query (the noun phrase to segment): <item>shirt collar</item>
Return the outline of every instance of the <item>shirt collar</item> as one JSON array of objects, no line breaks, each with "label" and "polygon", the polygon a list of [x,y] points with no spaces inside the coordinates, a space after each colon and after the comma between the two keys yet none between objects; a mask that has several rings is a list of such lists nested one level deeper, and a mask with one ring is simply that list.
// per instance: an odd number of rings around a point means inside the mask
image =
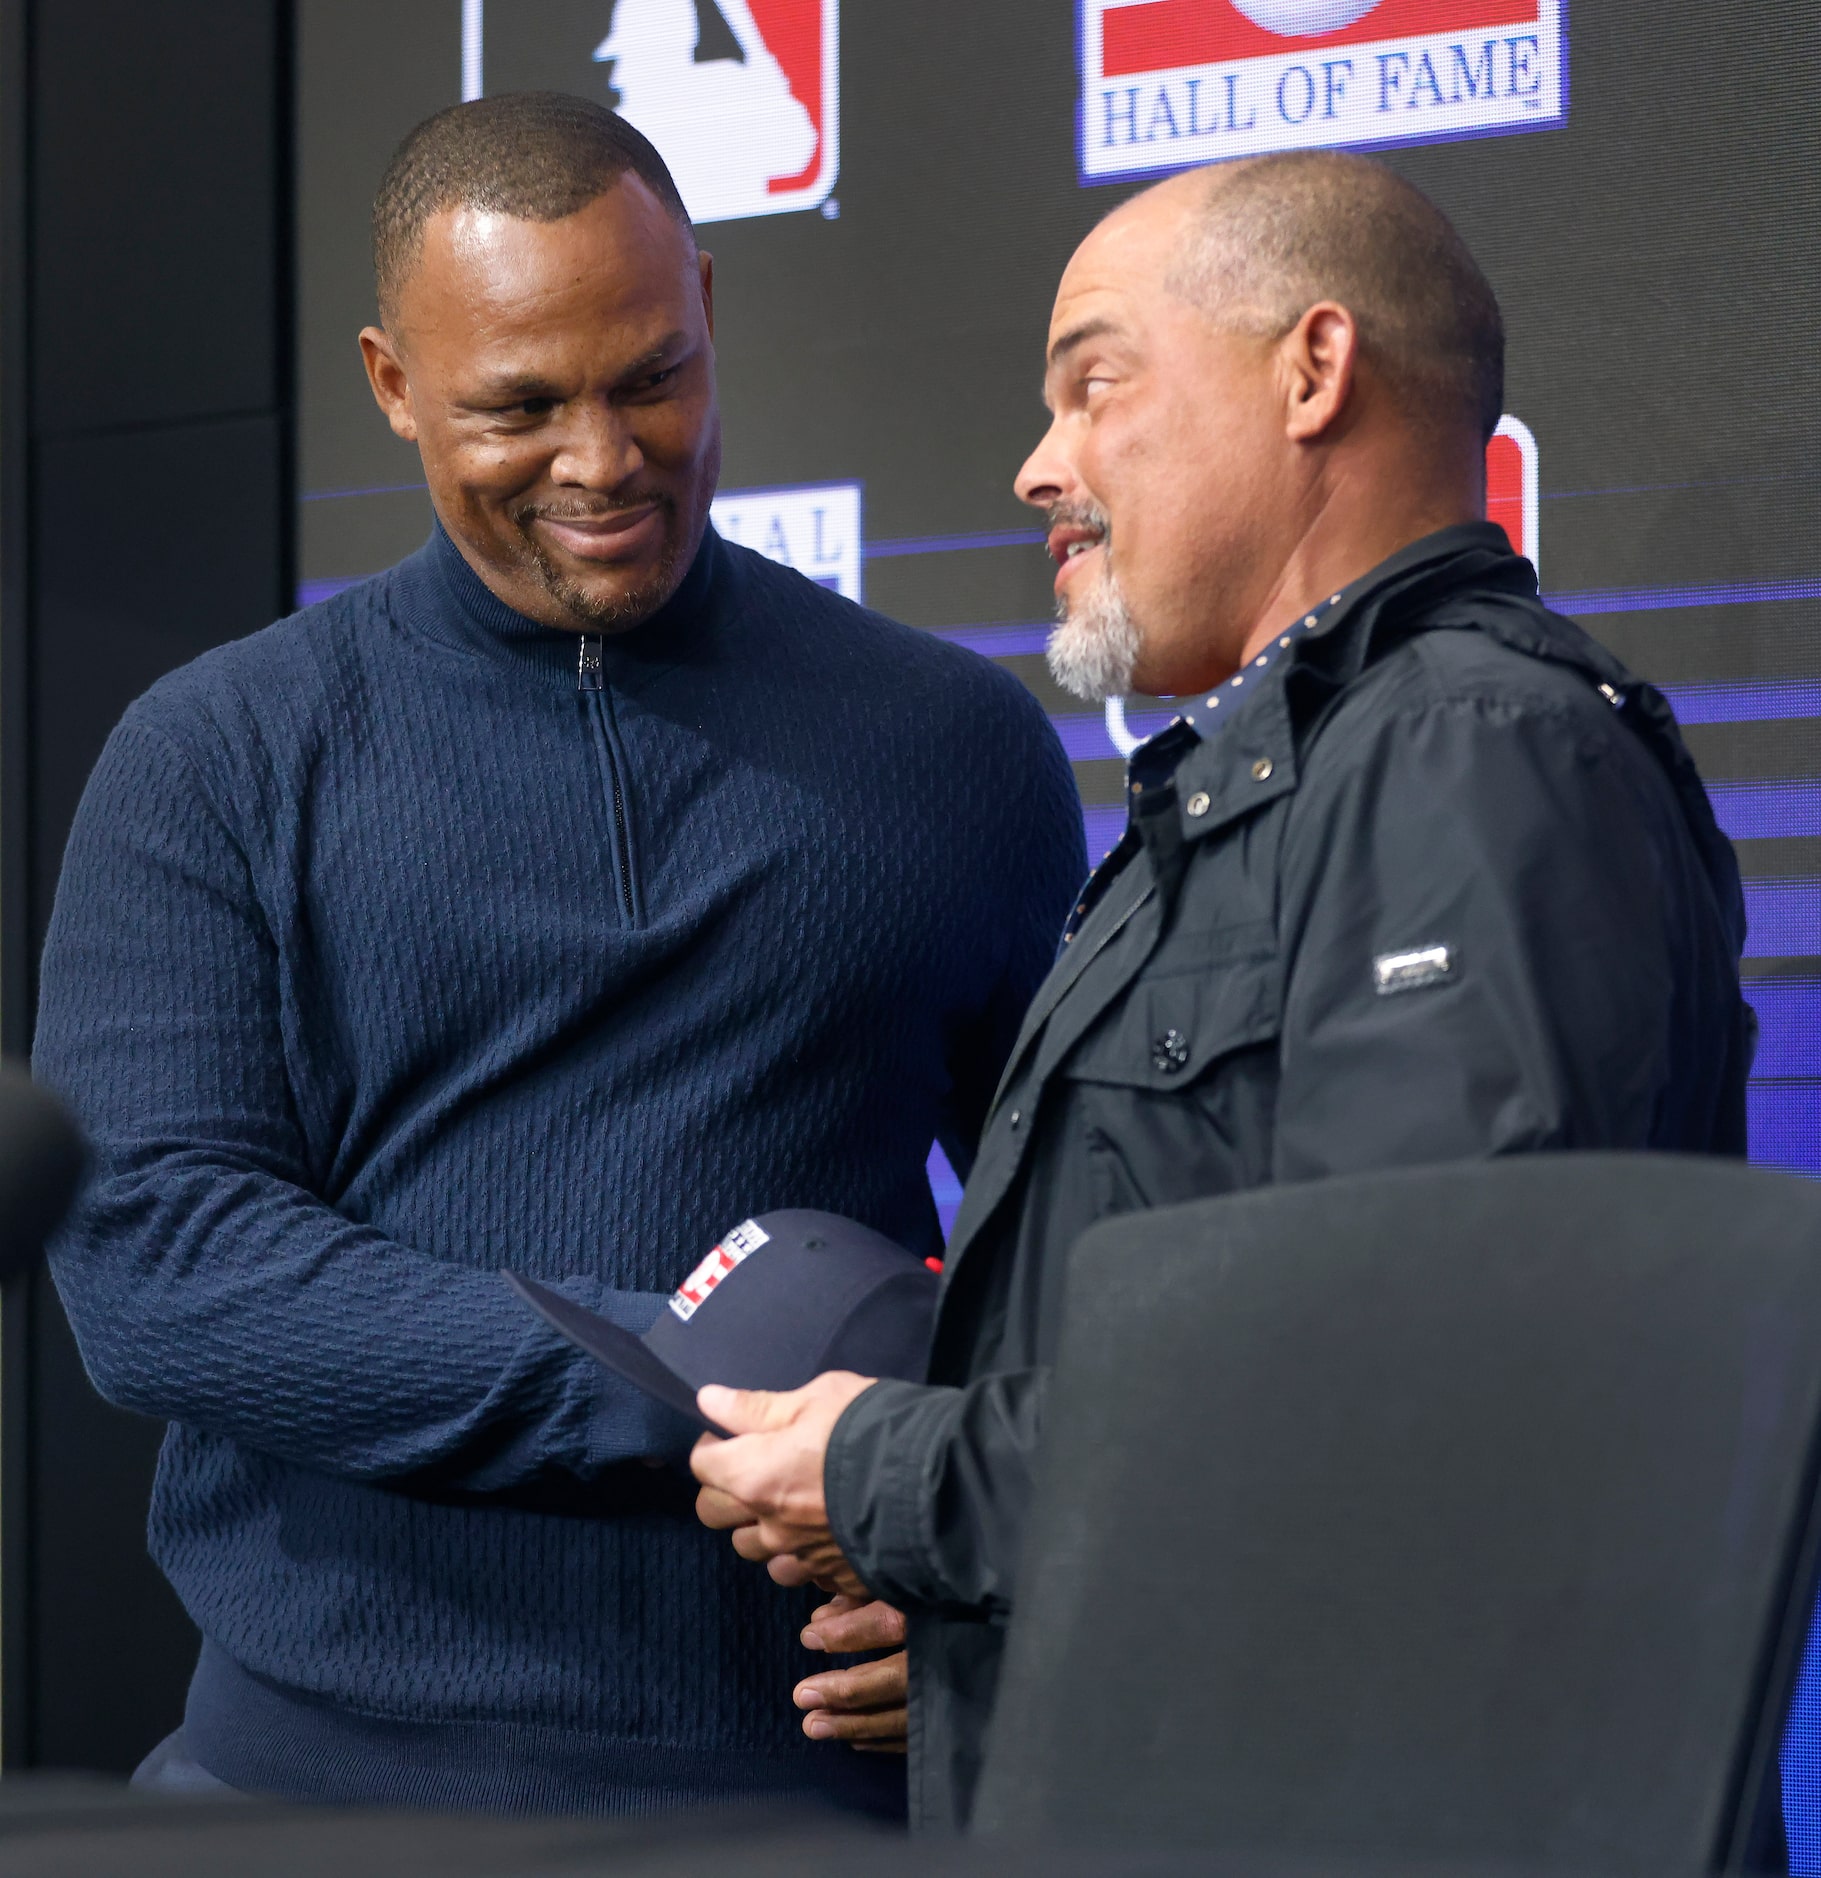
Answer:
[{"label": "shirt collar", "polygon": [[1203,740],[1234,719],[1249,699],[1262,693],[1266,674],[1281,661],[1294,665],[1293,650],[1301,640],[1332,637],[1337,629],[1360,616],[1363,603],[1377,599],[1403,584],[1405,576],[1418,575],[1435,563],[1450,560],[1468,550],[1491,551],[1506,559],[1512,558],[1507,536],[1494,524],[1477,523],[1452,526],[1412,542],[1292,621],[1240,670],[1210,692],[1177,701],[1177,713],[1171,724],[1133,751],[1128,769],[1153,770],[1156,756],[1173,749],[1179,761],[1191,741],[1170,736],[1180,724]]},{"label": "shirt collar", "polygon": [[[1185,838],[1201,837],[1295,785],[1297,758],[1286,686],[1299,669],[1320,668],[1331,684],[1345,685],[1363,668],[1378,626],[1391,607],[1421,593],[1455,588],[1474,577],[1504,580],[1535,593],[1534,571],[1514,554],[1502,529],[1489,523],[1453,525],[1409,544],[1286,625],[1261,656],[1215,691],[1193,699],[1175,722],[1134,751],[1128,765],[1128,805],[1135,810],[1149,795],[1153,804],[1162,784],[1175,782]],[[1226,736],[1212,736],[1216,721],[1228,727]]]},{"label": "shirt collar", "polygon": [[1343,589],[1296,619],[1233,676],[1204,696],[1197,696],[1179,705],[1177,720],[1204,737],[1217,730],[1243,706],[1248,695],[1256,695],[1263,676],[1299,638],[1322,630],[1328,617],[1342,605],[1348,590]]},{"label": "shirt collar", "polygon": [[592,638],[599,650],[607,682],[619,686],[650,666],[667,668],[683,656],[691,637],[718,616],[731,570],[711,525],[677,591],[654,615],[636,626],[596,635],[549,627],[522,614],[499,598],[473,569],[438,521],[425,548],[398,568],[392,608],[410,628],[447,647],[538,673],[554,683],[575,687],[583,639]]},{"label": "shirt collar", "polygon": [[1469,569],[1535,596],[1535,572],[1515,555],[1501,527],[1474,522],[1439,530],[1404,547],[1285,627],[1249,665],[1212,691],[1180,703],[1175,719],[1132,751],[1127,764],[1127,828],[1090,878],[1066,925],[1062,945],[1067,946],[1141,842],[1141,828],[1151,816],[1170,816],[1182,841],[1197,840],[1297,786],[1298,759],[1285,683],[1298,666],[1317,661],[1338,666],[1334,681],[1343,684],[1357,674],[1380,616],[1391,600],[1432,583],[1458,584]]}]

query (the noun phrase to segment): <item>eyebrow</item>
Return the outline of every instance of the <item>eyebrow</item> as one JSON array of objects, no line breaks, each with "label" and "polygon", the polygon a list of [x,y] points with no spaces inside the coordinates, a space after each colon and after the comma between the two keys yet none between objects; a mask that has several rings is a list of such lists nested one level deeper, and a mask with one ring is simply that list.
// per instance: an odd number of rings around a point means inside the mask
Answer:
[{"label": "eyebrow", "polygon": [[638,359],[629,364],[621,377],[630,378],[660,366],[687,348],[690,342],[690,334],[679,328],[669,333]]},{"label": "eyebrow", "polygon": [[[549,380],[536,373],[521,373],[487,381],[479,394],[490,401],[552,397],[556,394]],[[628,363],[618,375],[621,382],[634,379],[675,359],[689,344],[689,336],[683,329],[675,329],[638,358]]]},{"label": "eyebrow", "polygon": [[1066,331],[1051,344],[1047,357],[1047,369],[1053,369],[1071,352],[1090,340],[1117,331],[1116,322],[1106,317],[1097,317],[1088,320]]}]

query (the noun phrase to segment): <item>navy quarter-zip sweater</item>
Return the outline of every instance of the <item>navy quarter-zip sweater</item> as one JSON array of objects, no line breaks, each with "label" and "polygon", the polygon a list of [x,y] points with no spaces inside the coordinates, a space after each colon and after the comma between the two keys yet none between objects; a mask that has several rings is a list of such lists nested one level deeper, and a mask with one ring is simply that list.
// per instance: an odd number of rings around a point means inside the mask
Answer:
[{"label": "navy quarter-zip sweater", "polygon": [[512,1810],[659,1811],[740,1795],[815,1792],[873,1805],[900,1775],[888,1762],[802,1739],[789,1688],[817,1663],[795,1641],[805,1608],[692,1520],[684,1427],[544,1330],[497,1276],[516,1267],[640,1330],[723,1229],[767,1207],[810,1206],[848,1214],[923,1252],[940,1249],[923,1163],[933,1135],[966,1164],[1008,1047],[1085,868],[1070,769],[1031,696],[988,661],[865,611],[711,533],[676,598],[640,629],[588,640],[538,627],[499,603],[442,535],[396,569],[171,674],[131,707],[102,754],[73,827],[44,960],[35,1067],[90,1129],[97,1166],[52,1266],[91,1375],[110,1401],[171,1422],[153,1497],[150,1546],[206,1640],[184,1723],[188,1751],[229,1785],[294,1797]]}]

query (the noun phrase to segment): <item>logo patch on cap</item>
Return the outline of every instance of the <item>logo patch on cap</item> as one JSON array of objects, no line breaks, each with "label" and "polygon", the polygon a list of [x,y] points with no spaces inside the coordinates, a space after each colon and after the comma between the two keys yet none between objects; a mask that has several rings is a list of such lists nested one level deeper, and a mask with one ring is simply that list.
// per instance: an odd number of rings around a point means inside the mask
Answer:
[{"label": "logo patch on cap", "polygon": [[730,1232],[687,1277],[669,1301],[669,1308],[680,1320],[687,1322],[726,1276],[755,1251],[769,1242],[769,1235],[754,1221],[749,1219]]}]

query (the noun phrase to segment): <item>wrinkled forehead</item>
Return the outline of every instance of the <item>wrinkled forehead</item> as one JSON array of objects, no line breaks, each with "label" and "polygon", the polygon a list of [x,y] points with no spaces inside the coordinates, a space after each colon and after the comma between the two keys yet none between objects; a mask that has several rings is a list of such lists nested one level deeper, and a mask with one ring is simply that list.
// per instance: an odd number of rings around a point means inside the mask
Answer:
[{"label": "wrinkled forehead", "polygon": [[1071,257],[1059,285],[1050,323],[1051,344],[1085,320],[1105,320],[1136,328],[1158,309],[1167,294],[1167,280],[1181,240],[1181,214],[1174,203],[1146,194],[1125,205],[1090,232]]}]

